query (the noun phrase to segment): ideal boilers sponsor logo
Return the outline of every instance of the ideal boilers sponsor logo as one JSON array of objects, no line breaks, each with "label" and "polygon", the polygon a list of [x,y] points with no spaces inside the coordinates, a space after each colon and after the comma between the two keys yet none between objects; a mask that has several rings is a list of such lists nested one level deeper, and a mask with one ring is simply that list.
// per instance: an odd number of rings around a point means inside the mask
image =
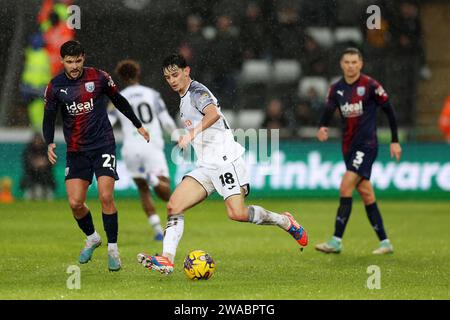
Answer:
[{"label": "ideal boilers sponsor logo", "polygon": [[360,100],[360,101],[356,103],[350,104],[348,102],[343,105],[340,106],[340,110],[341,110],[343,116],[347,118],[357,117],[363,114],[363,107],[362,100]]},{"label": "ideal boilers sponsor logo", "polygon": [[75,116],[88,113],[92,111],[94,107],[93,97],[89,101],[81,103],[72,102],[70,105],[66,104],[67,112],[68,110],[69,115]]}]

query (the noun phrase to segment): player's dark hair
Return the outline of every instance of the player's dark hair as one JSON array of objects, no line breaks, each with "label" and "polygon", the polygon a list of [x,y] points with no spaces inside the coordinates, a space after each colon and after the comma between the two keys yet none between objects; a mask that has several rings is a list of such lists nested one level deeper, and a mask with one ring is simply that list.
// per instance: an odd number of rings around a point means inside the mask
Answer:
[{"label": "player's dark hair", "polygon": [[115,69],[115,73],[119,76],[121,80],[128,84],[139,80],[141,72],[140,64],[136,61],[129,59],[125,60],[123,60],[118,63]]},{"label": "player's dark hair", "polygon": [[364,59],[363,58],[362,54],[360,50],[354,47],[349,47],[344,50],[341,55],[341,59],[345,54],[349,54],[358,55],[360,59]]},{"label": "player's dark hair", "polygon": [[176,65],[177,66],[182,69],[187,67],[188,66],[186,60],[182,55],[178,54],[172,54],[168,56],[163,60],[162,69],[164,70],[170,66]]},{"label": "player's dark hair", "polygon": [[77,57],[81,55],[84,55],[85,53],[84,49],[80,42],[75,40],[71,40],[66,42],[61,46],[60,50],[60,54],[63,59],[66,56],[70,56]]}]

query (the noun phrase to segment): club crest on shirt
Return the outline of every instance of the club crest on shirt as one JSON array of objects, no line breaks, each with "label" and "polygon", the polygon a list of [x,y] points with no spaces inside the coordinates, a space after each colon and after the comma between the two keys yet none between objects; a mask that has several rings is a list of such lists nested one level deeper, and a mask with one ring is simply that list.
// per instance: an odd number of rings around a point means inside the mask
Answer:
[{"label": "club crest on shirt", "polygon": [[365,91],[365,87],[363,86],[358,86],[357,89],[357,95],[362,97],[363,95],[364,97]]},{"label": "club crest on shirt", "polygon": [[210,97],[209,93],[206,92],[204,93],[200,96],[199,101],[200,103],[204,103],[209,97],[210,99]]},{"label": "club crest on shirt", "polygon": [[90,81],[92,82],[87,82],[85,83],[85,87],[86,91],[91,93],[95,90],[95,86],[94,82]]}]

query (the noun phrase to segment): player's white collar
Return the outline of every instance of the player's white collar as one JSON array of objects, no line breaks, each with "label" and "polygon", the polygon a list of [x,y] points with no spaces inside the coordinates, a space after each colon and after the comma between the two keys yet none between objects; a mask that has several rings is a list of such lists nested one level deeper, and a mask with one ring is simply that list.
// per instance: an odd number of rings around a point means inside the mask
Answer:
[{"label": "player's white collar", "polygon": [[189,85],[184,93],[180,98],[182,98],[186,95],[189,90],[191,86],[194,81],[194,80],[191,79],[190,83],[189,84]]}]

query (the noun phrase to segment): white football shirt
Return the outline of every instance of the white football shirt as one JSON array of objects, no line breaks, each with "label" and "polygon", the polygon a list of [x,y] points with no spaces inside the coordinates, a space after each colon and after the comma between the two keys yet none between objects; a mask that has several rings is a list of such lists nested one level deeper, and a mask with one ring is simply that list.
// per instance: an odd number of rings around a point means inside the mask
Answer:
[{"label": "white football shirt", "polygon": [[224,116],[220,110],[220,106],[217,99],[206,86],[196,81],[191,81],[190,85],[185,95],[181,97],[180,106],[180,115],[186,129],[190,130],[199,125],[204,116],[203,110],[207,106],[212,104],[217,106],[220,117],[214,124],[202,132],[191,142],[193,146],[197,160],[197,166],[215,169],[232,162],[240,157],[246,150],[234,140],[233,134]]},{"label": "white football shirt", "polygon": [[[137,84],[129,86],[120,92],[129,102],[134,112],[150,135],[150,143],[154,146],[160,149],[164,148],[163,132],[161,127],[162,125],[164,129],[170,136],[176,128],[175,123],[168,112],[166,106],[159,93],[155,90],[148,87]],[[119,119],[124,136],[123,144],[128,147],[139,148],[148,148],[149,146],[145,140],[139,134],[134,126],[122,113],[118,112],[114,108],[108,115],[112,126]]]}]

